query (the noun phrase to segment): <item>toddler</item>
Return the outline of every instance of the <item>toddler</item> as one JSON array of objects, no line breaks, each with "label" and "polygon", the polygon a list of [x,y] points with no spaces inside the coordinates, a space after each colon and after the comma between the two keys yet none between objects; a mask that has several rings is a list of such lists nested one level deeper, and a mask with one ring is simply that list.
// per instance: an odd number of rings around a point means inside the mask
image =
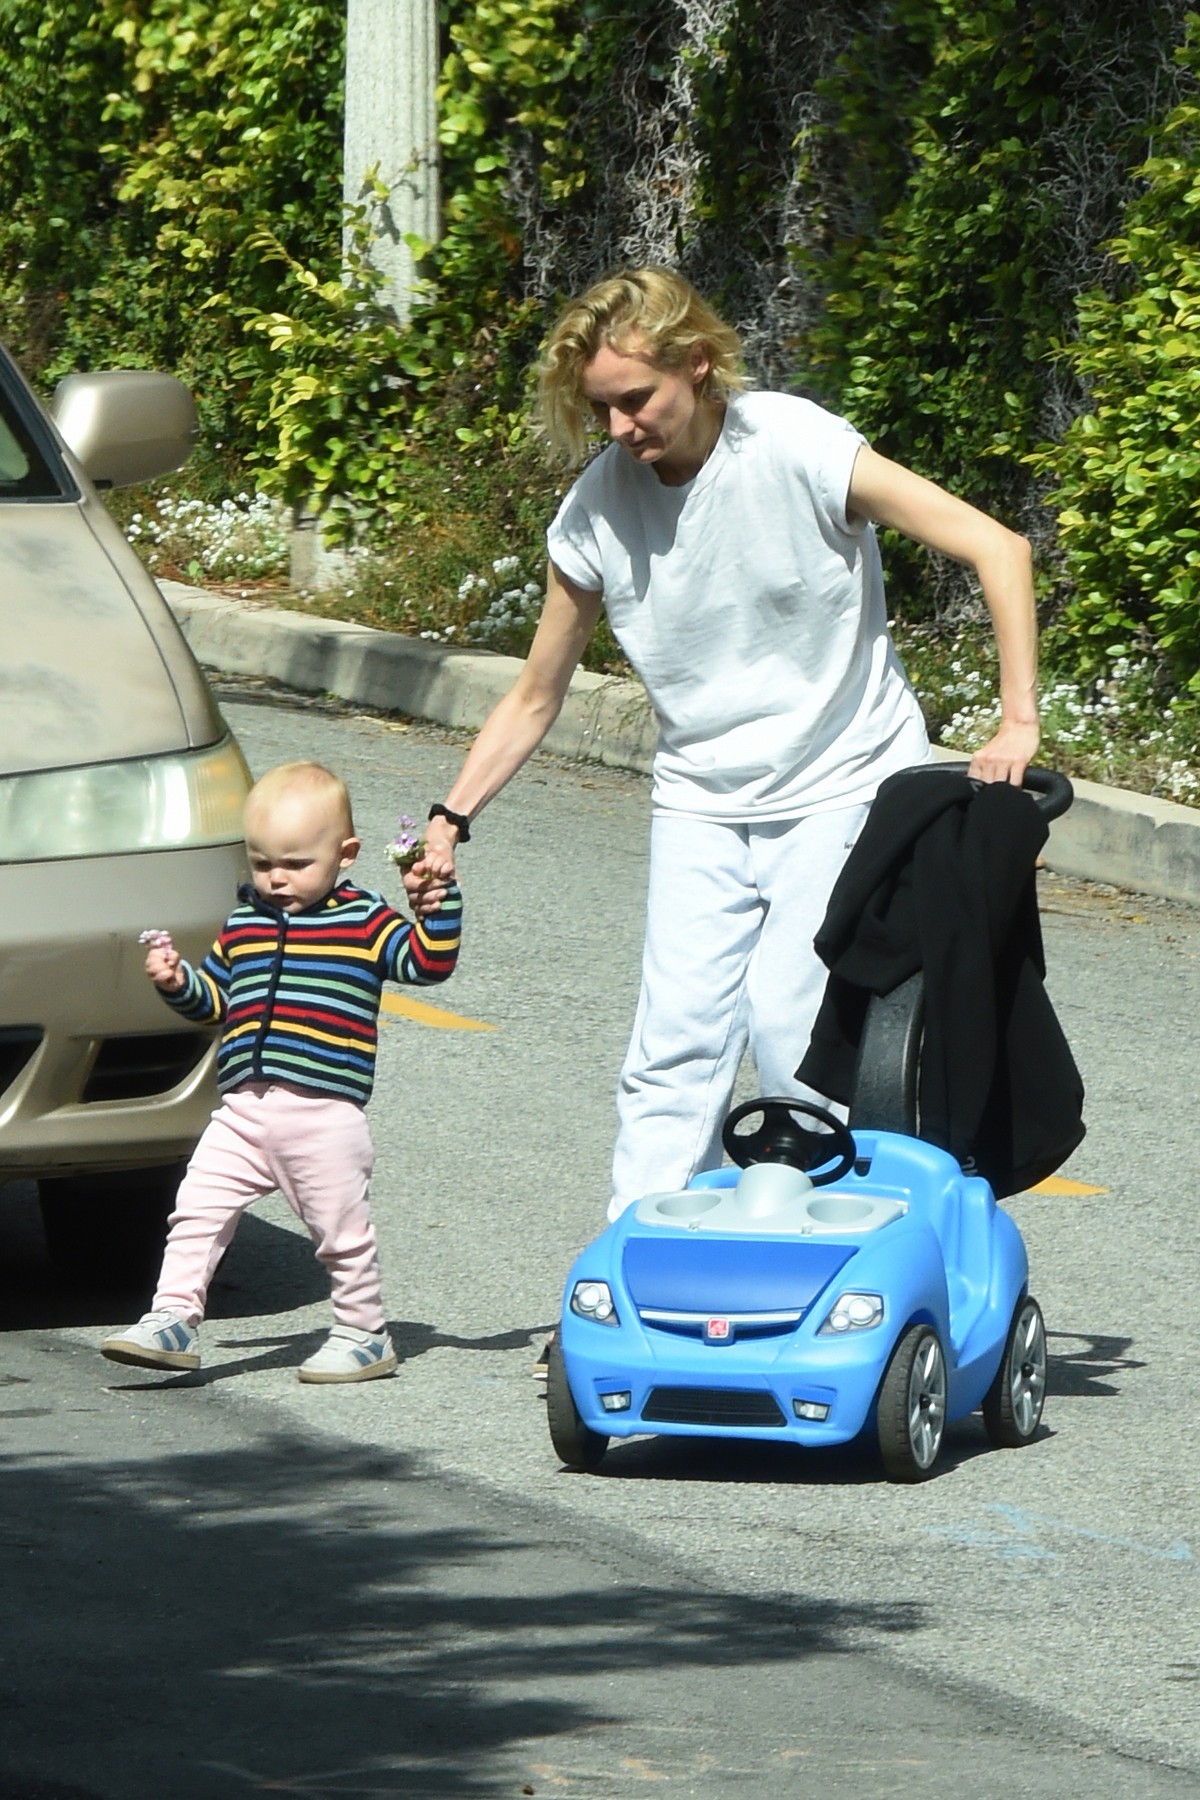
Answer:
[{"label": "toddler", "polygon": [[455,968],[460,943],[461,893],[452,885],[436,910],[413,925],[380,898],[342,878],[359,853],[346,786],[320,764],[293,761],[267,772],[246,798],[244,825],[252,879],[199,969],[182,960],[165,932],[147,932],[146,971],[168,1004],[192,1022],[221,1024],[218,1069],[220,1101],[196,1148],[179,1189],[153,1305],[138,1323],[102,1343],[102,1354],[115,1362],[182,1370],[199,1367],[198,1333],[211,1277],[247,1205],[277,1187],[306,1226],[331,1279],[334,1325],[326,1341],[297,1371],[301,1382],[352,1382],[388,1375],[397,1361],[384,1321],[376,1240],[367,1202],[374,1153],[364,1109],[372,1088],[382,985],[387,978],[422,985],[444,981]]}]

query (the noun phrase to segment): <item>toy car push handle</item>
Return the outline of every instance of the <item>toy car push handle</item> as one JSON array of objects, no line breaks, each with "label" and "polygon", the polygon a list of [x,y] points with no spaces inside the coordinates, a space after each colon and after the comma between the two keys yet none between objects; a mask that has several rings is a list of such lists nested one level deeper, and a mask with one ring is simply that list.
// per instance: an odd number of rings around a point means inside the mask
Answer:
[{"label": "toy car push handle", "polygon": [[[1071,781],[1059,771],[1031,764],[1025,771],[1022,786],[1032,796],[1039,809],[1049,821],[1063,816],[1073,803],[1074,791]],[[920,766],[924,768],[967,774],[969,762],[938,761]],[[976,780],[975,787],[984,785]]]},{"label": "toy car push handle", "polygon": [[1024,790],[1032,794],[1039,809],[1049,821],[1059,818],[1068,811],[1073,802],[1074,794],[1073,785],[1067,777],[1058,771],[1038,766],[1032,766],[1026,769],[1023,781]]}]

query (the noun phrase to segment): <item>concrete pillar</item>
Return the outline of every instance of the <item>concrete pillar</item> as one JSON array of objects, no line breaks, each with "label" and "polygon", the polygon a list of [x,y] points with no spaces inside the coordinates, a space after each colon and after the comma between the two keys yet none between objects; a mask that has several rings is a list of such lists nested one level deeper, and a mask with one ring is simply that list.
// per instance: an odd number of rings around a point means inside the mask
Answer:
[{"label": "concrete pillar", "polygon": [[407,232],[433,242],[439,232],[439,210],[435,89],[439,67],[438,0],[348,0],[343,195],[351,205],[370,199],[372,170],[389,190],[389,198],[372,221],[381,232],[372,257],[386,279],[382,296],[402,322],[409,316],[415,272],[413,253],[402,239]]},{"label": "concrete pillar", "polygon": [[[379,296],[403,324],[410,314],[416,269],[413,254],[403,237],[408,233],[433,242],[439,234],[439,191],[435,87],[440,67],[437,0],[347,0],[346,88],[342,194],[349,205],[369,204],[376,237],[371,258],[385,279]],[[348,582],[353,562],[346,552],[326,545],[319,514],[301,504],[290,535],[290,574],[293,585],[315,592]],[[375,200],[376,179],[389,190],[382,206]]]}]

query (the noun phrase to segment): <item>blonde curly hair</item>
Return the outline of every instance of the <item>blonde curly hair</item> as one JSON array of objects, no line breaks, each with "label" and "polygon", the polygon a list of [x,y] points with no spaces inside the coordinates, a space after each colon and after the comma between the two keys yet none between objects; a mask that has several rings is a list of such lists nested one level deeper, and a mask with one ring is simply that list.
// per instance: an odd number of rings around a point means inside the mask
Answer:
[{"label": "blonde curly hair", "polygon": [[675,371],[685,366],[697,346],[707,354],[710,366],[697,391],[700,400],[722,403],[730,393],[744,388],[740,338],[677,271],[651,265],[619,270],[597,281],[563,310],[547,338],[537,372],[536,421],[553,452],[574,467],[584,458],[593,413],[583,390],[583,371],[604,344],[622,353],[634,348],[647,353],[657,366]]}]

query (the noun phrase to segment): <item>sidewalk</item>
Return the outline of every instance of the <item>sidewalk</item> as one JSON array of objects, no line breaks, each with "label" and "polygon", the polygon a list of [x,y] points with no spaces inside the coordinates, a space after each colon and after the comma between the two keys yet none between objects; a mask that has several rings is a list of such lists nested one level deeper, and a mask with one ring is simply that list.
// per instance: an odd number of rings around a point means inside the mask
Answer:
[{"label": "sidewalk", "polygon": [[[365,627],[232,600],[175,582],[162,582],[162,590],[201,665],[220,673],[259,676],[300,692],[330,694],[367,708],[396,711],[446,726],[474,731],[511,684],[520,666],[518,659],[405,637]],[[1200,906],[1200,810],[1089,782],[1074,781],[1075,802],[1068,814],[1053,823],[1045,860],[1054,871]],[[647,773],[656,741],[653,723],[641,684],[580,671],[573,677],[567,700],[543,747],[552,753]]]}]

